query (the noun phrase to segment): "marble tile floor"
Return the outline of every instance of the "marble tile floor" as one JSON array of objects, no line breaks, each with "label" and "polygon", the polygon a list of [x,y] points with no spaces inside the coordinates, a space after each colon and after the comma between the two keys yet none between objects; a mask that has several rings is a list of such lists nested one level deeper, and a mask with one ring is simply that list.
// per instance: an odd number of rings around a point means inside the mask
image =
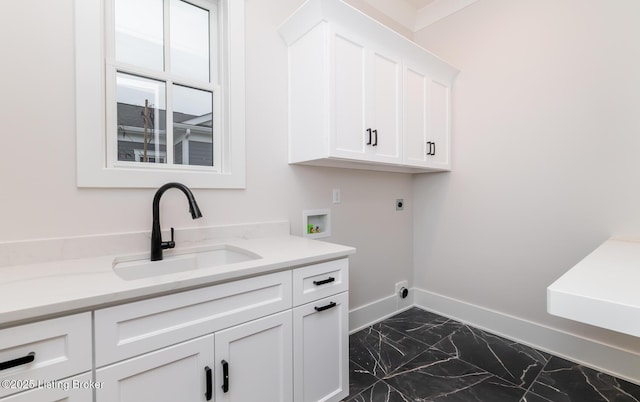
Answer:
[{"label": "marble tile floor", "polygon": [[596,402],[600,401],[623,402],[640,402],[640,386],[628,382],[455,321],[415,307],[350,335],[350,394],[344,402],[424,402],[428,401],[441,402]]}]

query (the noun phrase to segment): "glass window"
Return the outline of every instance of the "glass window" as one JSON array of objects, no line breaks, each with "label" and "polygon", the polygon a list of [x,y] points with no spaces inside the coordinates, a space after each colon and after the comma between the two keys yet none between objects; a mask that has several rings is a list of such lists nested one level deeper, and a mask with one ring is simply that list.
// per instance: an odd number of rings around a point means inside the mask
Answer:
[{"label": "glass window", "polygon": [[[215,142],[213,117],[219,114],[214,108],[212,93],[217,89],[217,82],[212,82],[211,43],[212,25],[210,16],[215,16],[215,3],[204,3],[209,9],[179,0],[114,0],[115,51],[117,60],[112,67],[115,71],[116,101],[116,116],[110,117],[116,120],[117,152],[114,161],[132,163],[147,163],[163,165],[183,165],[216,168],[214,157]],[[172,149],[167,149],[167,144],[173,144]]]},{"label": "glass window", "polygon": [[[118,161],[124,161],[154,163],[164,163],[165,161],[158,158],[150,158],[149,156],[152,151],[156,156],[165,151],[166,146],[165,101],[165,84],[161,81],[148,79],[118,72],[117,77],[117,121]],[[136,150],[141,157],[136,158]]]},{"label": "glass window", "polygon": [[156,187],[169,181],[179,181],[193,188],[245,188],[244,57],[244,1],[227,0],[75,0],[77,171],[78,187]]},{"label": "glass window", "polygon": [[213,105],[211,92],[186,87],[178,85],[173,85],[173,131],[174,153],[174,164],[209,166],[214,166],[213,149],[214,145],[213,136]]},{"label": "glass window", "polygon": [[171,0],[170,15],[170,27],[171,71],[175,74],[206,82],[210,81],[210,20],[209,11],[203,9],[180,0]]},{"label": "glass window", "polygon": [[119,62],[161,71],[164,69],[164,53],[163,0],[115,0],[114,9],[115,19],[115,46],[116,60]]}]

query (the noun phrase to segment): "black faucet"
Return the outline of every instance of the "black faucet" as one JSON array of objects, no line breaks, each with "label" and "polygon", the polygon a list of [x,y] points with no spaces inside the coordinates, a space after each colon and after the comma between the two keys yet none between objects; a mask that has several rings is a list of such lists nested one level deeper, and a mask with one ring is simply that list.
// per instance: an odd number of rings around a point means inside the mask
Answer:
[{"label": "black faucet", "polygon": [[151,239],[151,261],[163,260],[163,249],[173,248],[175,247],[174,236],[174,228],[171,228],[171,240],[166,242],[162,242],[162,238],[159,215],[159,207],[160,199],[164,192],[170,188],[176,188],[181,190],[187,198],[189,203],[189,210],[193,219],[203,217],[195,199],[190,189],[181,183],[170,182],[160,187],[156,192],[153,201],[153,219]]}]

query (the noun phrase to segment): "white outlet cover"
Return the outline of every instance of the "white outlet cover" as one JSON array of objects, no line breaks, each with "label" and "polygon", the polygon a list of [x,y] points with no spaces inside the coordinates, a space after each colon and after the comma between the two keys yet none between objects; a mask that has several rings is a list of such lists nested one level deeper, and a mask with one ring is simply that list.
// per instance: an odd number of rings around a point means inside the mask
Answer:
[{"label": "white outlet cover", "polygon": [[341,202],[341,190],[338,188],[334,188],[333,191],[333,204],[340,204]]}]

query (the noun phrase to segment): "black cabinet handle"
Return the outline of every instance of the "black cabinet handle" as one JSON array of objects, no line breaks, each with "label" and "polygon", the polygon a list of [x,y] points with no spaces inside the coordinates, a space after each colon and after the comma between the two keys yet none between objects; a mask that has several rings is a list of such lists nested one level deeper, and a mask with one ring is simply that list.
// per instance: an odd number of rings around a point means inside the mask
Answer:
[{"label": "black cabinet handle", "polygon": [[427,144],[427,148],[426,155],[433,156],[435,155],[436,150],[436,146],[435,142],[428,141]]},{"label": "black cabinet handle", "polygon": [[223,382],[222,389],[224,393],[227,393],[229,389],[229,367],[228,363],[224,360],[221,361],[221,362],[223,370]]},{"label": "black cabinet handle", "polygon": [[373,129],[369,128],[365,131],[367,131],[368,137],[367,136],[367,141],[366,145],[371,145],[372,143],[372,130]]},{"label": "black cabinet handle", "polygon": [[211,400],[212,398],[212,371],[210,367],[206,366],[205,368],[206,388],[205,397],[207,401]]},{"label": "black cabinet handle", "polygon": [[373,132],[375,140],[374,141],[372,145],[373,146],[377,146],[378,144],[378,137],[377,130],[373,130],[372,132]]},{"label": "black cabinet handle", "polygon": [[333,282],[335,281],[335,278],[331,277],[328,278],[320,281],[313,281],[313,284],[317,286],[318,286]]},{"label": "black cabinet handle", "polygon": [[30,353],[23,357],[3,362],[0,362],[0,370],[3,370],[22,365],[30,363],[34,361],[35,359],[35,352],[30,352]]},{"label": "black cabinet handle", "polygon": [[334,302],[330,302],[329,304],[321,307],[314,307],[314,309],[318,312],[319,312],[330,309],[336,306],[337,304]]}]

